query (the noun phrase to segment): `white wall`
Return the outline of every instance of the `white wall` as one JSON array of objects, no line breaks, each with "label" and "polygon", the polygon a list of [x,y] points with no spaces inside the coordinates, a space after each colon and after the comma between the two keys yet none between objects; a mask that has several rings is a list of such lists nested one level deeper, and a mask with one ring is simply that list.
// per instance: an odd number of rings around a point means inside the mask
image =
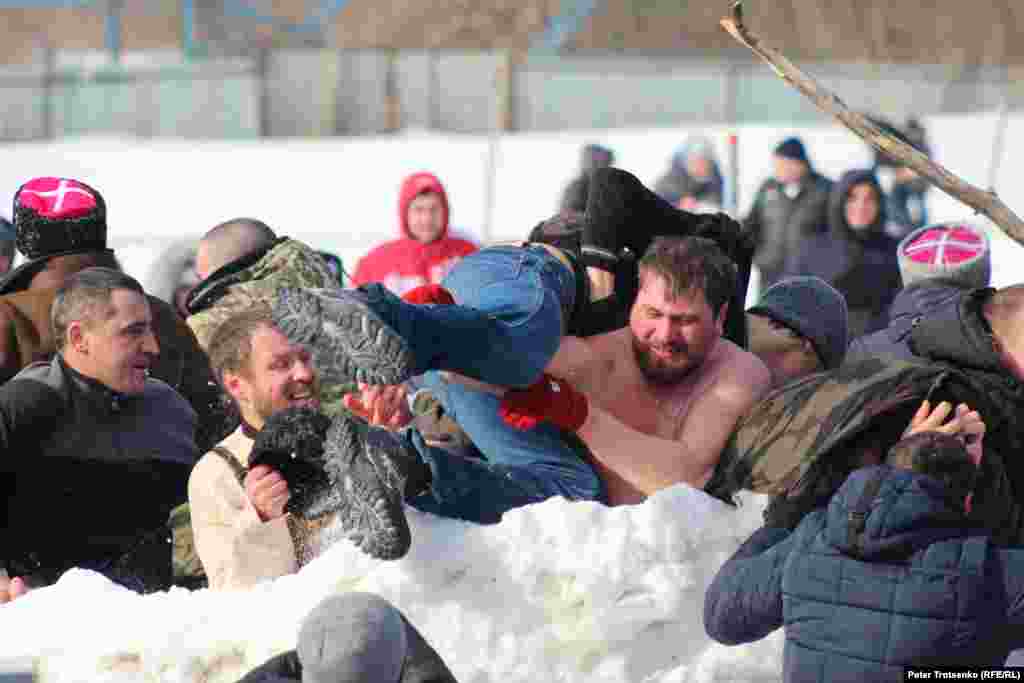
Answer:
[{"label": "white wall", "polygon": [[[244,215],[260,218],[282,233],[339,253],[349,268],[372,246],[396,235],[397,190],[403,177],[414,171],[429,170],[440,176],[451,195],[452,221],[459,230],[483,240],[523,238],[534,224],[553,213],[563,187],[576,172],[581,144],[600,141],[616,150],[619,164],[650,185],[666,169],[673,149],[693,131],[710,135],[725,163],[729,129],[709,127],[512,134],[495,138],[414,133],[395,137],[226,141],[133,140],[97,138],[49,143],[10,144],[2,147],[5,162],[0,168],[0,206],[9,207],[18,184],[36,175],[65,175],[79,178],[97,187],[108,201],[110,237],[130,272],[142,273],[160,245],[188,235],[198,236],[221,220]],[[756,189],[768,170],[771,150],[785,135],[801,134],[816,168],[833,177],[849,168],[867,165],[872,156],[861,141],[841,127],[789,128],[752,126],[739,129],[741,214],[746,212]],[[935,117],[927,120],[937,160],[973,184],[986,184],[997,117],[992,114],[966,117]],[[1011,118],[1004,145],[997,190],[1012,209],[1016,198],[1013,183],[1024,168],[1024,159],[1010,152],[1024,140],[1024,115]],[[1000,285],[1020,278],[1011,268],[1020,247],[996,238],[995,280]],[[968,216],[972,212],[936,189],[929,194],[933,217]],[[494,185],[489,185],[490,151],[494,150]]]}]

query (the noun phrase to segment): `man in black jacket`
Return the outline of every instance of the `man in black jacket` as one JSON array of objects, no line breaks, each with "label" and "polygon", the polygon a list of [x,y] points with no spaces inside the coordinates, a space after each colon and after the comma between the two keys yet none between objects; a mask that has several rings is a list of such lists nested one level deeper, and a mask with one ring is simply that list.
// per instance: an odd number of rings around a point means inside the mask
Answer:
[{"label": "man in black jacket", "polygon": [[756,245],[754,260],[761,273],[761,287],[765,288],[788,275],[794,275],[791,261],[800,251],[801,242],[811,236],[827,229],[828,202],[832,186],[831,181],[814,171],[802,142],[797,138],[788,138],[778,145],[773,154],[773,176],[765,181],[757,192],[751,212],[744,221],[744,227]]},{"label": "man in black jacket", "polygon": [[168,588],[171,580],[171,547],[166,523],[170,510],[186,500],[187,477],[198,456],[195,443],[196,415],[187,402],[169,386],[148,376],[159,347],[154,334],[151,309],[140,283],[118,270],[91,267],[75,274],[58,290],[51,316],[58,347],[53,361],[29,365],[0,389],[0,475],[15,484],[0,510],[0,545],[4,567],[11,580],[0,583],[0,602],[22,594],[26,589],[50,583],[72,566],[95,570],[128,587],[143,592]]}]

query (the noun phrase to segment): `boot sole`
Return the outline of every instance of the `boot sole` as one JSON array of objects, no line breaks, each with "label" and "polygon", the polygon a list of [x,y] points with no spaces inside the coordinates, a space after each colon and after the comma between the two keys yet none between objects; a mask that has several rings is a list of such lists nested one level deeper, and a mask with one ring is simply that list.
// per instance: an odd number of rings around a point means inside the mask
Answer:
[{"label": "boot sole", "polygon": [[329,315],[314,294],[299,290],[292,290],[281,295],[275,305],[274,319],[284,334],[293,342],[311,345],[318,351],[314,353],[324,374],[340,382],[357,382],[375,385],[397,385],[412,377],[415,362],[407,342],[362,301],[347,292],[342,292],[332,300]]},{"label": "boot sole", "polygon": [[[337,436],[329,440],[342,451],[341,455],[350,463],[347,472],[339,472],[341,480],[337,485],[343,487],[342,502],[337,513],[349,539],[368,555],[381,560],[398,560],[407,553],[411,544],[411,534],[405,514],[404,505],[399,495],[387,488],[384,482],[376,474],[376,467],[365,451],[367,447],[352,420],[343,419],[331,426],[338,431]],[[366,466],[364,471],[375,474],[368,477],[358,477],[353,470],[353,458],[361,458]]]}]

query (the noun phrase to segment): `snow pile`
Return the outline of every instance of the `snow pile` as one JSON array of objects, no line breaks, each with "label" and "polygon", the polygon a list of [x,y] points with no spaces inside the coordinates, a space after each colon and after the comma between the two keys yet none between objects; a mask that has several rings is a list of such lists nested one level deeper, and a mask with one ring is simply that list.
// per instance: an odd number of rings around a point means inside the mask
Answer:
[{"label": "snow pile", "polygon": [[555,499],[507,513],[500,525],[479,526],[408,511],[415,542],[402,561],[387,563],[368,558],[344,541],[296,574],[237,593],[183,590],[138,597],[92,572],[72,569],[54,586],[34,592],[0,609],[0,632],[4,633],[3,658],[25,657],[34,663],[39,681],[206,681],[231,681],[278,652],[294,647],[301,618],[327,594],[354,590],[375,592],[394,602],[432,643],[462,683],[564,681],[594,682],[777,681],[781,665],[781,632],[751,646],[724,648],[707,639],[702,626],[703,594],[718,567],[760,522],[764,501],[750,496],[735,510],[683,484],[653,495],[644,505],[615,508]]}]

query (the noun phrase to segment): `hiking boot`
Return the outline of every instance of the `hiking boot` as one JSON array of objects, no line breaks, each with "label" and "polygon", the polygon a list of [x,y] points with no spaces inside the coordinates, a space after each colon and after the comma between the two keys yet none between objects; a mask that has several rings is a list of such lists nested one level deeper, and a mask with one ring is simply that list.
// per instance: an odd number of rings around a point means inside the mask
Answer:
[{"label": "hiking boot", "polygon": [[315,517],[330,512],[335,513],[347,536],[365,552],[375,558],[387,560],[399,559],[406,554],[411,543],[411,536],[404,510],[404,498],[423,492],[429,486],[430,470],[407,441],[400,435],[381,428],[373,427],[358,419],[347,415],[338,415],[328,430],[323,449],[324,468],[331,485],[324,495],[308,509],[307,516]]},{"label": "hiking boot", "polygon": [[310,346],[316,367],[324,380],[340,384],[356,382],[378,385],[398,385],[414,375],[415,361],[409,344],[377,311],[387,311],[401,301],[378,283],[352,290],[331,291],[314,289],[284,288],[278,291],[272,314],[275,324],[290,341]]}]

